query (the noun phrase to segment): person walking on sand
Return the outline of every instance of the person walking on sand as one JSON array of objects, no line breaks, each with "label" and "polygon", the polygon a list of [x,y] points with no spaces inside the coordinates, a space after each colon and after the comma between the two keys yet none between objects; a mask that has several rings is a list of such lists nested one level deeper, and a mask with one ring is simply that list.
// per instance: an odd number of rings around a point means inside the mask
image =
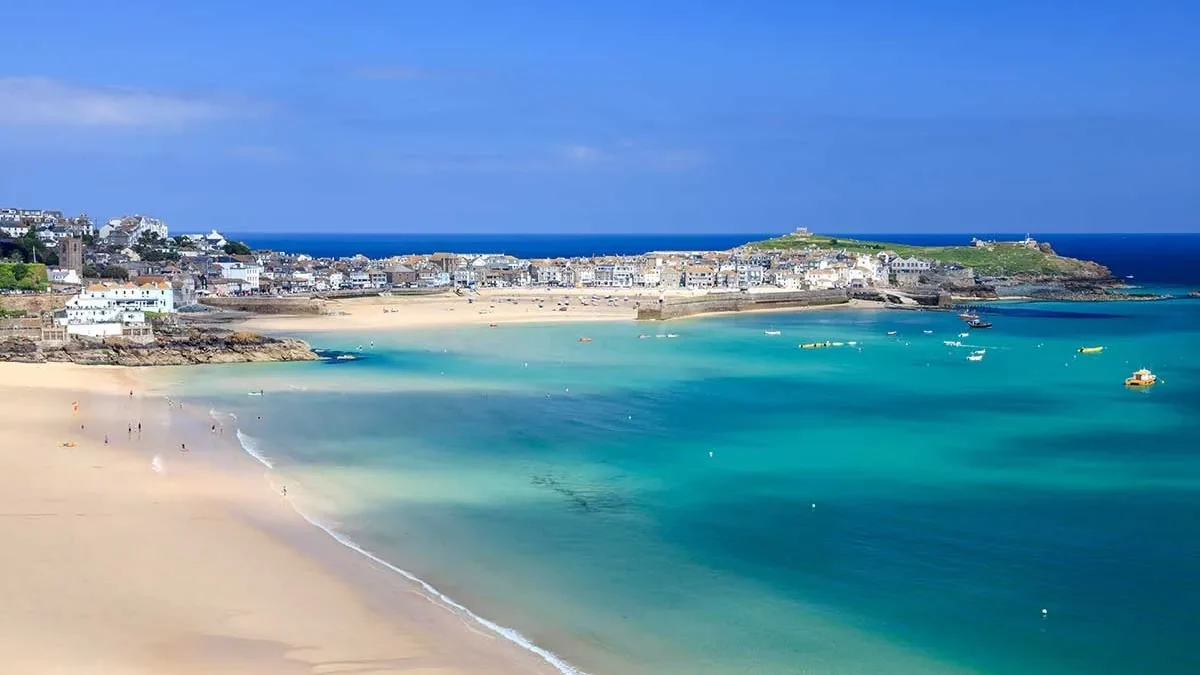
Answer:
[{"label": "person walking on sand", "polygon": [[104,444],[107,445],[109,444],[109,438],[108,434],[105,434],[104,437]]},{"label": "person walking on sand", "polygon": [[181,453],[187,453],[188,451],[186,447],[186,443],[181,443]]}]

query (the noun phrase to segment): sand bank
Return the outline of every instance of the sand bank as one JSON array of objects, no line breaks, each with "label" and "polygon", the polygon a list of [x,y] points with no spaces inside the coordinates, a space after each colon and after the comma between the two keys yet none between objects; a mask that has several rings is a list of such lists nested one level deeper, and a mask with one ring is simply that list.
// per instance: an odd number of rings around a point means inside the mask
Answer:
[{"label": "sand bank", "polygon": [[[383,296],[328,301],[326,314],[301,316],[267,316],[255,317],[245,322],[246,329],[282,333],[357,331],[383,331],[397,329],[488,325],[493,324],[607,321],[634,321],[640,305],[656,305],[661,297],[694,297],[708,292],[679,289],[664,293],[657,290],[576,288],[547,290],[526,288],[522,289],[485,289],[476,294],[462,296],[451,293],[434,296]],[[857,301],[834,306],[862,308],[883,306],[879,303]],[[795,307],[784,309],[769,309],[752,311],[800,311],[817,309],[813,307]]]},{"label": "sand bank", "polygon": [[229,438],[210,433],[204,417],[176,414],[127,369],[53,364],[0,364],[0,400],[4,401],[0,454],[0,618],[0,649],[6,672],[90,674],[232,673],[261,675],[345,672],[436,674],[556,672],[542,660],[429,600],[415,585],[339,545],[301,519],[250,465],[253,461],[228,447]]}]

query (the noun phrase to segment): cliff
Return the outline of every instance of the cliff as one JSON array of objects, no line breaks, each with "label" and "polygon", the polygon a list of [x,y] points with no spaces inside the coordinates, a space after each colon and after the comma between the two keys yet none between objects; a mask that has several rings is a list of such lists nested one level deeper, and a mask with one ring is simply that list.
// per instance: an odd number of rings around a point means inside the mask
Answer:
[{"label": "cliff", "polygon": [[319,358],[305,341],[292,338],[274,338],[251,333],[214,329],[185,328],[158,334],[150,343],[140,343],[112,339],[76,338],[64,343],[53,344],[41,343],[22,337],[0,339],[0,361],[39,362],[70,362],[88,365],[156,366],[254,362],[309,361]]}]

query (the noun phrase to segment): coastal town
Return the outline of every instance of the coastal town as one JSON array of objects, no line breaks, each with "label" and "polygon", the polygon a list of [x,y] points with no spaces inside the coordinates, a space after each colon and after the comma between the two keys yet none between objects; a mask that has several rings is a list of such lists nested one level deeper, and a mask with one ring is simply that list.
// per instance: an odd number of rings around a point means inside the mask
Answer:
[{"label": "coastal town", "polygon": [[[636,291],[647,296],[687,296],[744,293],[949,289],[970,289],[985,281],[973,268],[877,246],[867,248],[818,237],[801,227],[787,235],[787,248],[750,244],[723,251],[649,251],[642,254],[525,259],[502,253],[419,252],[373,260],[361,255],[340,258],[320,257],[301,251],[252,250],[245,243],[231,240],[217,230],[173,235],[164,219],[139,214],[116,217],[97,225],[86,213],[72,217],[56,210],[0,208],[0,292],[29,294],[40,292],[70,295],[60,306],[19,313],[8,310],[0,334],[36,336],[39,340],[66,340],[72,336],[152,340],[154,319],[207,310],[221,298],[349,297],[357,295],[479,292],[484,289],[587,289],[607,293]],[[970,246],[984,250],[999,245],[1037,252],[1043,245],[1028,237],[1013,242],[970,241]]]}]

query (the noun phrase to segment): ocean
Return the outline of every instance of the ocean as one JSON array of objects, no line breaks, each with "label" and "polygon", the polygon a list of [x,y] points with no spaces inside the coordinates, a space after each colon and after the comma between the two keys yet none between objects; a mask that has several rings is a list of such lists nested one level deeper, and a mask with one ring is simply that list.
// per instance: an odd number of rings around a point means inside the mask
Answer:
[{"label": "ocean", "polygon": [[[545,234],[502,235],[482,234],[364,234],[230,233],[228,237],[245,241],[254,248],[309,254],[320,257],[348,257],[359,253],[374,259],[413,253],[453,252],[460,253],[504,253],[523,258],[582,257],[597,255],[628,255],[654,251],[726,250],[750,242],[771,238],[777,234],[587,234],[583,235]],[[1074,234],[1032,233],[1035,239],[1050,242],[1060,255],[1104,262],[1120,278],[1131,274],[1136,279],[1164,284],[1185,284],[1195,281],[1194,261],[1200,258],[1200,234]],[[838,233],[845,237],[889,241],[918,245],[965,245],[970,242],[971,234],[866,234]],[[1019,239],[1020,235],[983,233],[975,236],[985,239],[1008,240]]]},{"label": "ocean", "polygon": [[[363,350],[361,360],[192,368],[173,385],[180,396],[237,425],[243,445],[268,462],[305,514],[342,538],[423,580],[479,616],[560,657],[562,671],[597,675],[910,673],[1057,674],[1197,673],[1200,659],[1189,640],[1200,632],[1200,417],[1200,369],[1192,352],[1200,342],[1200,300],[1150,302],[1006,303],[987,312],[995,328],[959,337],[963,324],[951,313],[849,310],[721,316],[671,322],[676,338],[656,338],[662,327],[625,323],[522,325],[306,336],[320,349]],[[1121,381],[1139,367],[1152,368],[1164,381],[1147,391],[1127,390]],[[1174,268],[1181,246],[1156,252],[1163,270]],[[1142,244],[1134,242],[1097,258],[1108,264]],[[844,345],[805,351],[796,345],[826,339]],[[1088,345],[1105,345],[1103,354],[1078,354]]]}]

